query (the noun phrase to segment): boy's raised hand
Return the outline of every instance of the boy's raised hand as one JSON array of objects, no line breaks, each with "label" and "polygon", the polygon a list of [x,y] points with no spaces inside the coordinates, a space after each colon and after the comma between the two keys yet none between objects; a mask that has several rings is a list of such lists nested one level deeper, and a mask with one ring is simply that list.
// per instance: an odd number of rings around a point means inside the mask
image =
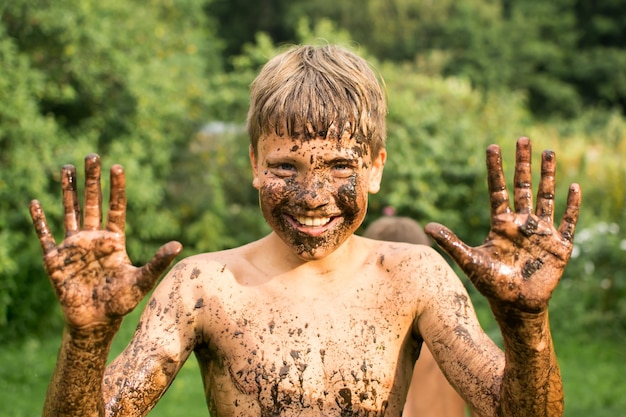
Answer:
[{"label": "boy's raised hand", "polygon": [[439,224],[429,223],[424,230],[456,261],[479,291],[494,304],[504,307],[510,307],[527,312],[538,312],[546,309],[552,293],[559,281],[572,252],[574,232],[578,217],[581,198],[580,188],[576,183],[570,186],[566,208],[560,225],[557,230],[553,223],[556,160],[553,152],[547,150],[542,154],[541,175],[535,211],[533,212],[531,169],[531,145],[528,138],[520,138],[517,143],[514,185],[514,211],[511,210],[502,167],[501,151],[498,146],[492,145],[487,149],[488,184],[491,207],[491,229],[483,245],[476,247],[469,247],[447,228]]},{"label": "boy's raised hand", "polygon": [[152,288],[157,280],[183,248],[179,242],[169,242],[160,248],[150,262],[140,268],[132,265],[126,252],[124,235],[126,210],[125,178],[122,166],[114,165],[111,169],[111,180],[109,209],[105,229],[102,228],[102,197],[100,176],[101,168],[98,155],[92,154],[85,157],[85,190],[83,224],[81,229],[81,216],[76,187],[76,172],[73,166],[64,166],[62,170],[62,182],[65,219],[65,238],[58,246],[50,231],[41,204],[36,199],[30,203],[30,213],[44,253],[44,266],[60,302],[66,321],[70,328],[81,329],[99,325],[106,325],[119,320],[133,309]]}]

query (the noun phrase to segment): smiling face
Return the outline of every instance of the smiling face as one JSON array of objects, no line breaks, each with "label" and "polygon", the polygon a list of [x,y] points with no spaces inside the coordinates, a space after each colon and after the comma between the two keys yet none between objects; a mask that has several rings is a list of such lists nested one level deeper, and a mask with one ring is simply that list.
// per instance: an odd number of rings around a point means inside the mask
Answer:
[{"label": "smiling face", "polygon": [[260,137],[257,152],[249,152],[254,174],[253,184],[259,191],[260,205],[265,219],[282,241],[293,250],[296,255],[305,260],[322,259],[340,247],[358,228],[364,219],[367,209],[368,193],[378,192],[386,155],[384,148],[373,159],[369,151],[369,145],[345,134],[341,137],[294,138],[271,134]]}]

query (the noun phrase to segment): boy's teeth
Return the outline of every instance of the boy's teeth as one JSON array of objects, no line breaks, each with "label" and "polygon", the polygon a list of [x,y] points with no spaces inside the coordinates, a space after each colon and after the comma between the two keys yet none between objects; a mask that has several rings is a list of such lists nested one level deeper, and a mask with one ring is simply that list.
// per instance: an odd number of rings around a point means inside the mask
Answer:
[{"label": "boy's teeth", "polygon": [[297,221],[301,224],[307,226],[320,226],[324,225],[330,221],[330,217],[313,218],[315,217],[299,217],[301,216],[297,217]]}]

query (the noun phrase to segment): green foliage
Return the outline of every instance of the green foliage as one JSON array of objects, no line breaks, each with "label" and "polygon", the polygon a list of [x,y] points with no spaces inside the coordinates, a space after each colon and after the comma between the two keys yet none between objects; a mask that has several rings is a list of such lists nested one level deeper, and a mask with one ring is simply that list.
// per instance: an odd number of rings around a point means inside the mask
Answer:
[{"label": "green foliage", "polygon": [[36,2],[19,0],[2,4],[0,26],[0,95],[11,98],[0,103],[0,143],[2,166],[0,177],[0,251],[1,257],[0,333],[20,334],[29,329],[46,328],[53,297],[39,260],[42,254],[30,224],[27,208],[30,198],[42,200],[52,231],[60,238],[62,231],[59,171],[64,163],[76,164],[82,174],[82,159],[89,152],[103,154],[104,185],[108,166],[115,162],[123,164],[127,171],[129,253],[136,262],[144,262],[163,241],[178,236],[180,227],[166,203],[167,191],[165,181],[170,172],[173,150],[185,143],[207,117],[207,74],[221,70],[219,43],[213,38],[201,4],[195,1],[171,1],[129,2],[119,0]]},{"label": "green foliage", "polygon": [[[554,335],[556,352],[558,357],[564,386],[565,404],[564,417],[612,417],[622,415],[626,405],[626,398],[623,394],[626,389],[626,382],[623,376],[624,369],[626,362],[626,354],[623,348],[624,340],[619,338],[599,338],[592,334],[586,334],[583,328],[571,328],[566,332],[560,332]],[[553,327],[560,326],[561,322],[553,319]]]},{"label": "green foliage", "polygon": [[[39,1],[17,0],[0,5],[0,243],[0,334],[4,340],[31,332],[26,341],[0,353],[0,390],[7,396],[28,396],[24,386],[43,394],[49,375],[36,374],[34,363],[51,369],[58,340],[50,346],[37,340],[38,331],[60,323],[56,302],[41,267],[41,252],[28,215],[27,205],[31,198],[41,199],[56,237],[62,238],[62,212],[59,171],[62,164],[75,163],[82,176],[82,158],[89,152],[101,153],[105,170],[114,162],[126,167],[129,205],[127,228],[130,257],[138,263],[145,262],[159,245],[173,238],[185,244],[185,254],[229,248],[260,237],[269,230],[258,210],[257,194],[252,186],[244,127],[248,103],[248,87],[261,66],[287,42],[331,42],[349,46],[375,64],[386,81],[390,105],[388,141],[389,157],[380,194],[371,197],[369,222],[387,206],[423,222],[440,221],[470,244],[480,244],[487,231],[489,218],[484,151],[489,142],[502,145],[506,175],[511,187],[515,140],[523,134],[533,138],[535,168],[542,148],[554,148],[558,158],[557,221],[563,210],[567,183],[579,181],[583,190],[583,205],[576,241],[576,252],[550,304],[555,332],[566,342],[574,335],[588,350],[566,345],[564,367],[568,404],[565,416],[614,415],[625,406],[617,393],[620,373],[608,362],[624,363],[615,346],[626,332],[624,243],[626,223],[626,123],[619,107],[609,111],[601,107],[624,104],[624,4],[611,1],[480,1],[474,0],[429,2],[368,0],[364,3],[320,0],[315,2],[273,0],[254,6],[236,2],[84,0]],[[188,386],[199,386],[198,375],[185,369],[171,396],[187,402]],[[230,19],[219,19],[221,40],[212,32],[218,22],[203,13],[219,5]],[[578,117],[537,121],[531,111]],[[252,32],[224,31],[225,24],[239,20]],[[176,409],[166,398],[154,412],[175,415]],[[482,323],[491,315],[480,296],[477,300]],[[221,55],[222,45],[238,50],[239,55]],[[254,23],[256,10],[273,19]],[[597,370],[590,380],[580,363]],[[130,330],[115,343],[126,344]],[[34,412],[11,411],[13,415],[30,415]],[[593,355],[603,351],[599,366]],[[135,315],[124,325],[134,327]]]},{"label": "green foliage", "polygon": [[[588,334],[603,337],[626,336],[626,229],[615,223],[600,222],[577,231],[575,249],[566,274],[554,298],[552,316],[566,328],[574,326]],[[570,321],[570,317],[577,317],[575,324]]]},{"label": "green foliage", "polygon": [[244,53],[244,46],[254,43],[258,33],[264,33],[274,40],[281,41],[294,39],[294,29],[293,22],[297,20],[292,20],[293,17],[289,11],[292,5],[293,0],[264,0],[260,1],[238,0],[211,0],[205,7],[206,13],[214,18],[218,37],[223,40],[225,56],[230,57]]},{"label": "green foliage", "polygon": [[208,9],[219,16],[218,31],[228,38],[229,52],[240,51],[242,43],[251,41],[258,30],[267,31],[276,43],[293,42],[298,33],[297,24],[303,16],[315,23],[327,19],[352,34],[352,39],[380,59],[396,62],[412,61],[415,57],[426,60],[434,54],[445,58],[442,65],[446,75],[465,77],[482,90],[499,90],[503,88],[519,90],[528,95],[528,105],[536,116],[556,115],[570,117],[578,116],[585,105],[626,108],[626,75],[623,70],[626,56],[623,46],[626,40],[626,3],[612,0],[558,0],[547,2],[543,0],[461,0],[457,1],[369,0],[358,2],[326,0],[309,1],[303,0],[269,0],[244,7],[237,1],[216,3]]},{"label": "green foliage", "polygon": [[[12,319],[11,326],[23,331],[38,324],[45,327],[49,322],[46,308],[38,311],[34,306],[40,305],[47,306],[53,305],[54,298],[42,273],[41,263],[33,261],[41,259],[40,251],[33,233],[26,233],[32,229],[28,217],[27,206],[29,197],[40,195],[45,204],[49,190],[48,179],[53,176],[50,166],[55,154],[53,149],[46,145],[51,142],[67,139],[53,118],[40,114],[37,99],[44,92],[44,75],[31,66],[28,58],[21,54],[14,42],[8,37],[4,26],[0,26],[0,65],[2,72],[0,79],[0,96],[11,99],[0,101],[0,164],[2,168],[0,172],[0,329],[5,329]],[[34,286],[40,291],[28,290]],[[37,279],[41,280],[41,284],[37,286]],[[53,209],[50,214],[55,214]]]},{"label": "green foliage", "polygon": [[183,243],[188,243],[187,254],[231,248],[257,239],[269,231],[259,210],[257,193],[251,184],[252,179],[247,150],[249,143],[245,134],[243,124],[228,124],[215,122],[207,125],[190,143],[188,147],[179,149],[176,154],[174,175],[170,179],[170,196],[176,203],[176,213],[181,224],[185,224],[181,236]]},{"label": "green foliage", "polygon": [[381,192],[372,198],[370,210],[378,215],[385,206],[393,206],[399,214],[410,216],[422,222],[435,221],[444,223],[469,242],[478,243],[485,238],[489,224],[488,197],[486,188],[485,149],[491,143],[513,143],[523,134],[526,117],[523,97],[513,94],[484,94],[472,88],[468,82],[462,79],[421,75],[415,66],[407,64],[402,66],[386,64],[381,69],[387,85],[390,109],[388,120],[388,161],[385,170]]}]

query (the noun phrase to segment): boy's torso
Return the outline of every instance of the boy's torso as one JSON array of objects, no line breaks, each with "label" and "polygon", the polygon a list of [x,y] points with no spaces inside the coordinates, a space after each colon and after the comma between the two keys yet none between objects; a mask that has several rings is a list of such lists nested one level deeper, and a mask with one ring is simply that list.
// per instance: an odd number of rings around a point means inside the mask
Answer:
[{"label": "boy's torso", "polygon": [[[225,274],[210,292],[215,295],[206,303],[204,326],[206,339],[195,350],[202,372],[212,416],[365,416],[400,415],[403,406],[419,344],[414,324],[420,309],[418,282],[419,268],[410,264],[420,257],[420,249],[414,246],[391,244],[375,245],[364,262],[339,276],[319,276],[321,285],[291,285],[289,279],[252,280],[253,284],[243,285],[240,277],[254,271],[241,262]],[[403,273],[415,269],[414,274]]]}]

